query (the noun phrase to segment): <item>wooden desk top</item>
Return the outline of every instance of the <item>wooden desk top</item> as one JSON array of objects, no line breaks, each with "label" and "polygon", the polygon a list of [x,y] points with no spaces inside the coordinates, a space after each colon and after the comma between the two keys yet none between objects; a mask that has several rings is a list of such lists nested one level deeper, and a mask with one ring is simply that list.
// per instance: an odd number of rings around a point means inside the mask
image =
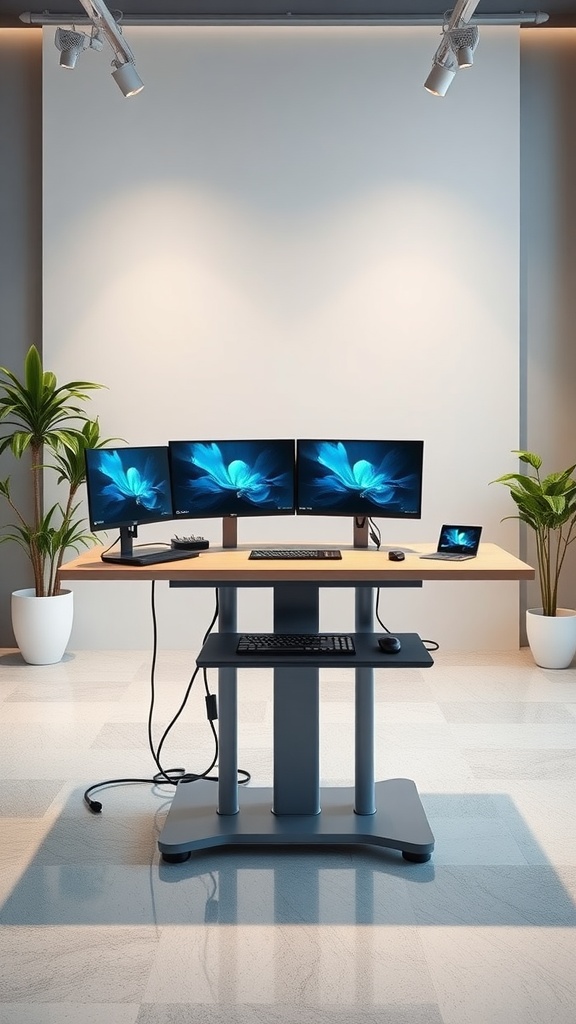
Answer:
[{"label": "wooden desk top", "polygon": [[[342,553],[342,560],[318,561],[249,561],[249,552],[260,545],[253,543],[233,549],[214,547],[201,552],[197,558],[148,566],[128,566],[102,562],[100,556],[105,547],[98,546],[88,550],[62,566],[59,575],[60,581],[77,580],[165,580],[177,582],[195,582],[199,585],[248,585],[269,586],[284,582],[311,583],[326,586],[350,586],[373,585],[395,581],[458,580],[518,580],[535,578],[535,569],[493,543],[481,544],[476,558],[461,562],[439,561],[419,558],[420,554],[436,550],[432,543],[398,543],[399,548],[412,549],[401,563],[389,561],[387,552],[373,549],[358,549],[345,545],[337,545]],[[322,545],[298,543],[295,547],[318,547]],[[286,543],[278,546],[291,547]]]}]

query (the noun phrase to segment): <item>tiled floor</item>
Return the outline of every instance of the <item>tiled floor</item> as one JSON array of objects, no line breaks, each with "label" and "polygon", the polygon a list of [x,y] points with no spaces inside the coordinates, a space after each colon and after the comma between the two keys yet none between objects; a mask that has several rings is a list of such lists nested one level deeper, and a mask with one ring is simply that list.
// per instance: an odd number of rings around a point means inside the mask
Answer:
[{"label": "tiled floor", "polygon": [[[151,775],[154,766],[147,747],[150,658],[146,652],[80,652],[50,667],[25,666],[16,652],[0,651],[0,1022],[8,1024],[418,1024],[573,1024],[576,1016],[576,670],[544,671],[524,651],[499,655],[436,655],[433,669],[377,672],[377,778],[404,776],[415,779],[437,842],[432,861],[409,865],[394,850],[252,848],[203,851],[179,866],[158,862],[157,839],[171,794],[146,785],[117,786],[102,792],[103,814],[92,816],[82,804],[83,787],[102,778]],[[353,685],[351,672],[323,672],[321,690],[322,779],[325,785],[353,784]],[[270,786],[272,721],[270,672],[243,671],[240,681],[240,763],[253,774],[251,786]],[[211,760],[214,742],[205,717],[203,685],[197,680],[185,713],[165,747],[165,763],[200,772]],[[155,737],[179,705],[195,660],[190,652],[162,652],[156,669]]]}]

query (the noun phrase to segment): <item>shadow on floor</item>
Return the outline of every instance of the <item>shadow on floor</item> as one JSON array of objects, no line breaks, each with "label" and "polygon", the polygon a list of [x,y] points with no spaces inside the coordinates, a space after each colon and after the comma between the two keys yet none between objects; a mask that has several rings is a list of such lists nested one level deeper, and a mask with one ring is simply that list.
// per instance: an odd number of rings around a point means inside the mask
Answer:
[{"label": "shadow on floor", "polygon": [[[396,851],[363,847],[262,847],[220,848],[197,852],[184,864],[169,865],[159,861],[157,838],[169,804],[165,793],[158,795],[137,787],[119,787],[108,795],[103,815],[92,815],[84,808],[81,791],[74,792],[0,910],[0,924],[15,926],[105,924],[113,925],[182,924],[339,924],[568,927],[576,925],[576,908],[566,888],[539,848],[510,798],[502,794],[422,794],[422,800],[434,831],[439,863],[409,864]],[[445,863],[451,841],[448,832],[459,827],[469,843],[469,855],[474,852],[475,834],[494,836],[486,863]],[[510,856],[510,844],[499,849],[499,834],[513,835],[517,856]],[[527,863],[519,851],[530,849],[532,863]]]}]

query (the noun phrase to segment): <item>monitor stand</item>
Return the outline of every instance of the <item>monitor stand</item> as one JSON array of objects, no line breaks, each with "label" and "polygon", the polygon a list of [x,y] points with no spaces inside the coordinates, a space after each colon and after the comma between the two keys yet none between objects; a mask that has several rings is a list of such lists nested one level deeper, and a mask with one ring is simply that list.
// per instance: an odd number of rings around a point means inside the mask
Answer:
[{"label": "monitor stand", "polygon": [[238,518],[230,516],[224,516],[222,522],[222,544],[223,548],[236,548],[237,545]]},{"label": "monitor stand", "polygon": [[101,561],[127,565],[152,564],[156,562],[175,561],[192,557],[199,553],[181,549],[175,550],[160,544],[138,546],[135,550],[133,543],[138,533],[138,523],[132,523],[120,527],[120,552],[105,553],[101,555]]},{"label": "monitor stand", "polygon": [[353,524],[353,544],[354,548],[368,548],[369,538],[369,521],[367,516],[362,517],[354,517]]},{"label": "monitor stand", "polygon": [[[353,544],[354,548],[368,548],[369,544],[369,517],[354,517],[353,524]],[[406,553],[415,553],[415,549],[408,547],[399,547],[399,545],[385,545],[381,544],[379,548],[379,552],[388,552],[394,550],[400,550]],[[406,582],[399,584],[387,584],[388,585],[394,585],[407,586]],[[422,582],[417,582],[412,585],[422,586]],[[382,583],[381,586],[387,585]]]}]

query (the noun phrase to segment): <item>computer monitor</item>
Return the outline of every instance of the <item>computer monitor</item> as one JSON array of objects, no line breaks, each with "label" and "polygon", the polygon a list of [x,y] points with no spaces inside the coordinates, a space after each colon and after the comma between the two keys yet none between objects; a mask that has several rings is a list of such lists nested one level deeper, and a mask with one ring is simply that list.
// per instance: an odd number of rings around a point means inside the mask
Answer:
[{"label": "computer monitor", "polygon": [[421,517],[423,465],[423,440],[327,440],[298,439],[297,446],[297,513],[304,515],[350,516],[356,519],[381,518],[417,519]]},{"label": "computer monitor", "polygon": [[[107,555],[105,560],[127,561],[134,556],[133,543],[139,526],[173,519],[171,495],[168,450],[168,446],[145,446],[141,447],[116,447],[89,449],[85,451],[87,492],[90,527],[93,531],[120,529],[120,555]],[[139,545],[137,553],[140,557],[144,553]]]},{"label": "computer monitor", "polygon": [[293,439],[269,439],[265,440],[201,440],[169,441],[169,449],[174,513],[176,518],[196,518],[289,515],[295,512],[295,455]]}]

